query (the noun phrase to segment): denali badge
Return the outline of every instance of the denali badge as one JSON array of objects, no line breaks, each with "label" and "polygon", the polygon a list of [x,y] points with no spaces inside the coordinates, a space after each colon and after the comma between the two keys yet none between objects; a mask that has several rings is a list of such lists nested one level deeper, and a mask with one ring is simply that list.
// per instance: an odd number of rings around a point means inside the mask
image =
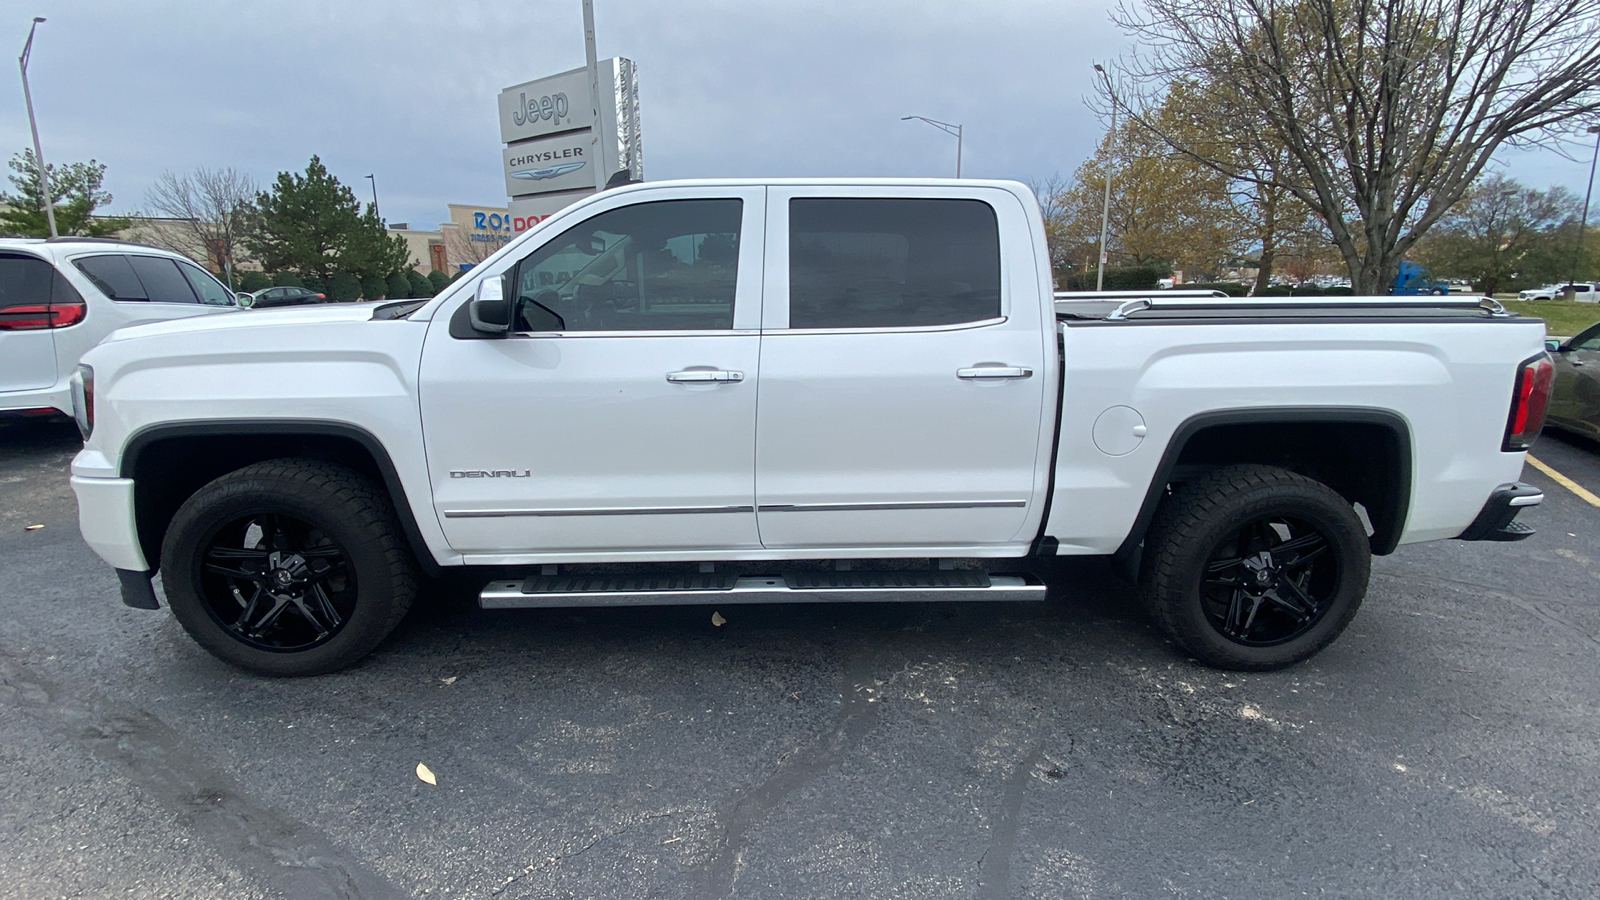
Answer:
[{"label": "denali badge", "polygon": [[449,474],[452,479],[457,478],[520,478],[531,477],[531,469],[521,470],[451,470]]}]

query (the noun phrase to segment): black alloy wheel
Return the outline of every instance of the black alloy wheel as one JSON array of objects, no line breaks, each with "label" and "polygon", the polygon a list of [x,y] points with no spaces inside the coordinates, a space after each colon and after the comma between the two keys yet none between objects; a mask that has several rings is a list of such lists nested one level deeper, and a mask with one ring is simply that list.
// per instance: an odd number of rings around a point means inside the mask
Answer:
[{"label": "black alloy wheel", "polygon": [[1279,468],[1258,464],[1221,467],[1178,487],[1163,502],[1145,538],[1139,589],[1152,615],[1167,635],[1202,662],[1226,669],[1269,670],[1291,665],[1314,655],[1340,635],[1360,608],[1370,574],[1371,551],[1366,529],[1349,501],[1322,482]]},{"label": "black alloy wheel", "polygon": [[1299,519],[1268,516],[1248,522],[1213,549],[1201,587],[1203,608],[1208,622],[1225,638],[1246,646],[1272,646],[1293,640],[1314,627],[1330,609],[1340,581],[1339,560],[1329,552],[1329,539],[1314,526]]},{"label": "black alloy wheel", "polygon": [[309,650],[335,637],[353,613],[358,590],[348,553],[319,528],[284,513],[259,512],[226,523],[207,540],[200,579],[208,611],[220,626],[244,644],[271,651],[292,652]]},{"label": "black alloy wheel", "polygon": [[245,670],[272,676],[302,676],[328,673],[352,665],[374,649],[401,621],[417,594],[418,573],[389,497],[373,480],[346,467],[319,460],[289,458],[256,463],[217,478],[190,496],[174,515],[163,540],[160,560],[161,578],[170,610],[193,638],[216,657]]}]

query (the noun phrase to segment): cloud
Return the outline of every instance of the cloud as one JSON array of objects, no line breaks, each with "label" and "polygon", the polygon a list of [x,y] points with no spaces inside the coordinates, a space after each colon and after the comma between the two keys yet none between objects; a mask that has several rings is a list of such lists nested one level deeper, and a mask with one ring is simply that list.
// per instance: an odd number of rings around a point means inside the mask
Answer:
[{"label": "cloud", "polygon": [[[314,152],[363,198],[366,173],[376,173],[384,217],[425,226],[444,218],[446,202],[504,203],[494,96],[506,86],[584,64],[579,0],[468,2],[286,0],[252,3],[193,0],[141,3],[78,0],[47,3],[29,70],[47,159],[105,161],[117,211],[135,209],[160,171],[232,165],[267,183],[281,170],[301,170]],[[647,179],[702,176],[941,175],[954,173],[955,139],[904,115],[920,115],[964,125],[963,170],[967,176],[1021,178],[1071,173],[1091,151],[1103,127],[1081,102],[1092,89],[1090,63],[1114,56],[1126,46],[1099,2],[816,2],[595,0],[599,52],[632,58],[639,66],[645,171]],[[7,155],[29,143],[20,87],[13,78],[0,93],[0,147]],[[1546,164],[1563,173],[1566,161],[1541,156],[1519,159],[1515,178]]]}]

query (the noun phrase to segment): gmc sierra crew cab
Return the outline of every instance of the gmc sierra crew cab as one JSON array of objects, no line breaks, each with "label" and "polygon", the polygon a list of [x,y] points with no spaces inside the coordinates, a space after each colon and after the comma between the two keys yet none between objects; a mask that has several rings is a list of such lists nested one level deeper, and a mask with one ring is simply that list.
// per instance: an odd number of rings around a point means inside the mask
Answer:
[{"label": "gmc sierra crew cab", "polygon": [[85,446],[72,465],[82,531],[90,546],[119,572],[125,603],[157,609],[156,570],[172,613],[201,645],[237,667],[278,676],[323,673],[349,665],[376,647],[408,611],[423,576],[462,566],[480,575],[483,607],[806,601],[1043,599],[1029,557],[1107,556],[1136,578],[1153,617],[1184,649],[1213,666],[1263,670],[1302,661],[1337,637],[1364,599],[1372,555],[1432,539],[1515,540],[1532,532],[1513,518],[1543,495],[1516,479],[1543,418],[1551,377],[1542,321],[1512,315],[1491,300],[1434,298],[1054,297],[1041,214],[1029,189],[1010,181],[892,180],[671,181],[612,189],[570,206],[513,241],[433,300],[291,309],[122,329],[85,356],[72,387]]}]

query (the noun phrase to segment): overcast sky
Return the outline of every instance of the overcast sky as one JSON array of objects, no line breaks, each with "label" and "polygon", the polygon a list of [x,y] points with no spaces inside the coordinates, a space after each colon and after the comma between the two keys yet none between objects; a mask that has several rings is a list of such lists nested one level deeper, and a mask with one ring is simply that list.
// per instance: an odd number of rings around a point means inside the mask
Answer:
[{"label": "overcast sky", "polygon": [[[302,170],[313,152],[364,200],[370,196],[364,175],[376,173],[383,217],[429,228],[446,216],[446,202],[504,205],[495,98],[501,88],[584,64],[580,0],[383,0],[276,0],[266,3],[208,0],[16,0],[0,20],[0,44],[9,60],[20,50],[32,15],[43,15],[29,69],[46,158],[54,163],[95,158],[107,164],[113,211],[133,212],[160,171],[235,166],[266,184],[281,170]],[[599,54],[633,58],[639,72],[646,180],[699,176],[948,175],[955,171],[955,139],[902,115],[921,115],[965,125],[964,175],[1026,179],[1070,174],[1090,154],[1103,127],[1082,103],[1092,88],[1091,62],[1115,56],[1127,47],[1101,0],[955,0],[819,2],[595,0]],[[1588,175],[1588,149],[1577,163],[1551,153],[1507,154],[1504,171],[1533,187],[1562,183],[1581,195]],[[12,67],[0,91],[0,150],[6,158],[30,143],[20,83]]]}]

